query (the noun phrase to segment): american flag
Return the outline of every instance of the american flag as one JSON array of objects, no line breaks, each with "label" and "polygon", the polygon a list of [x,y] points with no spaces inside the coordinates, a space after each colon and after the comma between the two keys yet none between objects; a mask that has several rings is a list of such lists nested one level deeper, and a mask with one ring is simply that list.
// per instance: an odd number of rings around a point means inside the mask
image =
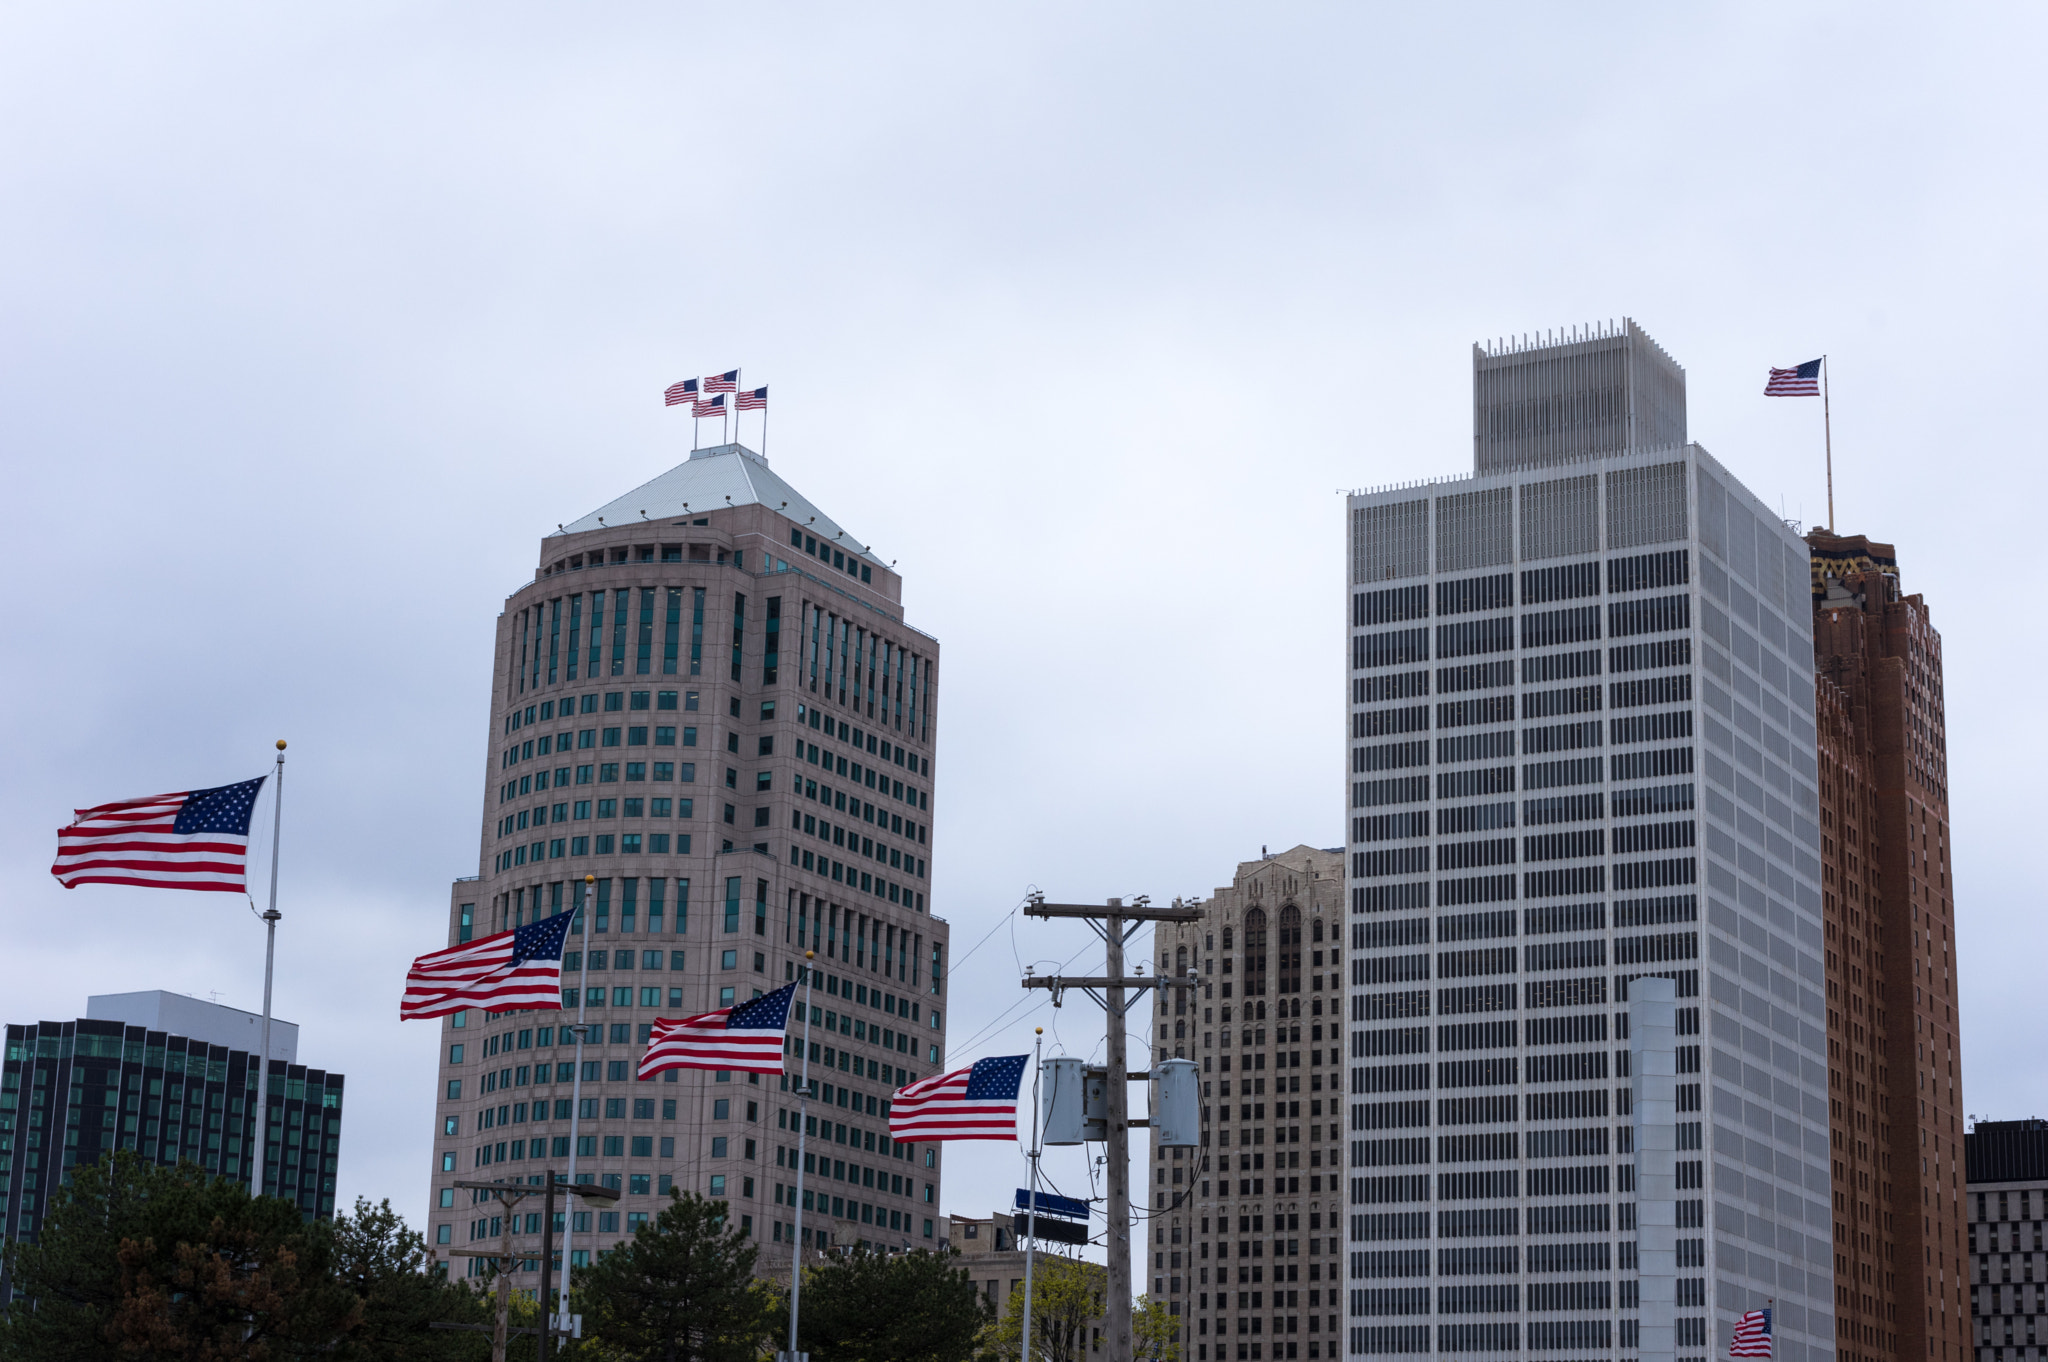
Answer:
[{"label": "american flag", "polygon": [[50,871],[67,889],[82,883],[107,883],[205,891],[246,892],[245,869],[248,838],[255,800],[267,776],[236,784],[121,801],[75,811],[74,823],[58,830],[58,852]]},{"label": "american flag", "polygon": [[401,1020],[435,1018],[474,1006],[499,1011],[561,1009],[560,977],[564,944],[575,914],[563,913],[533,923],[421,956],[412,963],[400,1011]]},{"label": "american flag", "polygon": [[741,370],[736,368],[718,375],[708,376],[703,379],[703,391],[708,394],[717,393],[735,393]]},{"label": "american flag", "polygon": [[1731,1358],[1772,1358],[1772,1311],[1768,1309],[1748,1311],[1738,1319],[1734,1327],[1729,1354]]},{"label": "american flag", "polygon": [[1817,358],[1792,368],[1771,368],[1764,395],[1771,396],[1820,396],[1820,373],[1823,361]]},{"label": "american flag", "polygon": [[736,407],[740,411],[766,409],[769,388],[765,385],[753,390],[742,391],[737,394]]},{"label": "american flag", "polygon": [[711,415],[721,415],[726,411],[724,394],[708,399],[698,399],[693,404],[692,417],[703,417]]},{"label": "american flag", "polygon": [[783,1072],[783,1050],[796,985],[792,984],[729,1008],[680,1019],[656,1019],[646,1051],[638,1066],[637,1077],[643,1081],[664,1070],[683,1068],[775,1074]]},{"label": "american flag", "polygon": [[665,405],[672,406],[695,400],[699,397],[699,379],[692,378],[672,384],[665,391]]},{"label": "american flag", "polygon": [[965,1139],[1012,1140],[1016,1135],[1019,1091],[1029,1055],[984,1058],[969,1067],[919,1081],[897,1091],[890,1112],[890,1136],[900,1142]]}]

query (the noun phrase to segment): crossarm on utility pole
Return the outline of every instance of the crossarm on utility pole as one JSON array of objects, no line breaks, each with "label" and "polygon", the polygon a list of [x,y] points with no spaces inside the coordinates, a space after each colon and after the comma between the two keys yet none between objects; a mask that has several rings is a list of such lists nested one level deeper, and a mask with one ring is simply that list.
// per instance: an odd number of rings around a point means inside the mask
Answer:
[{"label": "crossarm on utility pole", "polygon": [[[1126,905],[1116,909],[1116,916],[1126,921],[1198,922],[1204,916],[1201,908],[1153,907],[1146,905]],[[1102,920],[1108,911],[1103,905],[1079,905],[1032,902],[1024,908],[1025,916],[1045,918],[1069,918]]]},{"label": "crossarm on utility pole", "polygon": [[1021,986],[1027,988],[1121,988],[1134,989],[1157,988],[1193,988],[1200,982],[1192,977],[1154,976],[1056,976],[1028,976],[1021,980]]}]

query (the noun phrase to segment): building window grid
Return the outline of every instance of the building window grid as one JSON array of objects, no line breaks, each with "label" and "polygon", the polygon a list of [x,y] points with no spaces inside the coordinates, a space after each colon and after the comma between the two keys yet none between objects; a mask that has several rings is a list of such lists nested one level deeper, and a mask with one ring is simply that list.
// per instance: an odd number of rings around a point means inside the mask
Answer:
[{"label": "building window grid", "polygon": [[[1689,670],[1686,674],[1686,680],[1684,684],[1684,689],[1683,698],[1687,700],[1691,699],[1690,689],[1691,687]],[[1689,667],[1692,660],[1690,656],[1683,656],[1685,657],[1673,659],[1677,665],[1684,665]],[[1691,622],[1689,618],[1685,618],[1682,623],[1677,626],[1682,628],[1689,626]],[[1677,694],[1671,694],[1670,699],[1677,699],[1682,698]],[[1363,697],[1362,692],[1356,699],[1362,699]],[[1593,590],[1597,593],[1599,587],[1595,586]],[[1356,574],[1354,574],[1354,580],[1358,580]],[[1704,1303],[1703,1298],[1700,1303]],[[1688,797],[1688,806],[1690,802]],[[1353,623],[1357,623],[1355,619]],[[1619,699],[1619,695],[1615,698]],[[1354,520],[1354,525],[1357,523]],[[1688,719],[1689,717],[1689,710],[1688,712]]]}]

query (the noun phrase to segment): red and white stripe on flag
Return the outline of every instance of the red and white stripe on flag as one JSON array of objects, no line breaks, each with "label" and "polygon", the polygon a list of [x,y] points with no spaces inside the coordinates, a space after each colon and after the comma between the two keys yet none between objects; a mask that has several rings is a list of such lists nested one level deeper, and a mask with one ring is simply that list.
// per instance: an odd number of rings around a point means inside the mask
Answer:
[{"label": "red and white stripe on flag", "polygon": [[1729,1357],[1734,1358],[1772,1358],[1771,1312],[1765,1309],[1746,1312],[1736,1322],[1732,1336]]},{"label": "red and white stripe on flag", "polygon": [[434,1018],[473,1007],[496,1011],[561,1009],[562,1003],[560,975],[565,938],[575,915],[562,914],[418,957],[409,971],[400,1011],[401,1020]]},{"label": "red and white stripe on flag", "polygon": [[58,830],[58,850],[50,872],[67,888],[90,882],[160,888],[244,893],[248,835],[255,800],[267,776],[232,785],[124,800],[76,810],[73,823]]},{"label": "red and white stripe on flag", "polygon": [[975,1065],[912,1083],[896,1092],[889,1113],[891,1137],[900,1143],[946,1140],[1012,1140],[1016,1138],[1020,1083],[1029,1056],[1006,1056],[979,1060]]}]

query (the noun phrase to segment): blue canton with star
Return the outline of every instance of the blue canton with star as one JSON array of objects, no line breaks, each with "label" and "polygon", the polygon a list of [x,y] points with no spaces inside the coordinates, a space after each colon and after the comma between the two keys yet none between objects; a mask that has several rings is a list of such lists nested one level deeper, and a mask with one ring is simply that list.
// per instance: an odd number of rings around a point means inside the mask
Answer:
[{"label": "blue canton with star", "polygon": [[727,1029],[767,1030],[786,1029],[796,985],[789,984],[777,990],[735,1006],[728,1015]]},{"label": "blue canton with star", "polygon": [[245,782],[190,792],[174,818],[173,833],[181,835],[216,833],[248,836],[255,802],[267,776]]},{"label": "blue canton with star", "polygon": [[575,914],[563,913],[516,929],[514,933],[512,959],[514,964],[531,959],[549,959],[559,961],[563,955],[567,935]]},{"label": "blue canton with star", "polygon": [[976,1062],[971,1070],[964,1096],[967,1101],[982,1100],[1015,1099],[1019,1094],[1022,1076],[1029,1059],[1027,1055],[985,1058]]}]

